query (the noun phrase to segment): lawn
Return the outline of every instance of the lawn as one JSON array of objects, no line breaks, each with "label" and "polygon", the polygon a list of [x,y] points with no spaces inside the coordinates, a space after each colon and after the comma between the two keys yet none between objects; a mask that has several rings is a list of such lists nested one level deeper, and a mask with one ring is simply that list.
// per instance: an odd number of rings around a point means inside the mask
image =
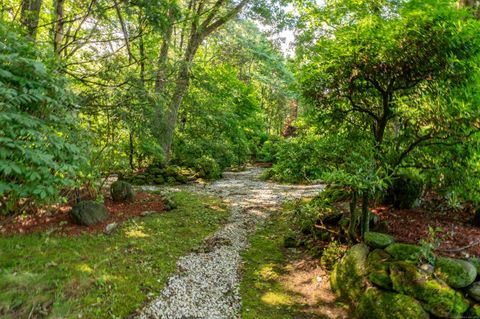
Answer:
[{"label": "lawn", "polygon": [[111,235],[99,234],[95,235],[87,234],[69,237],[46,233],[0,237],[0,318],[125,318],[160,292],[168,277],[174,272],[177,259],[186,254],[201,243],[203,239],[216,230],[226,219],[228,212],[218,199],[182,192],[173,195],[179,207],[171,211],[132,219],[126,222]]}]

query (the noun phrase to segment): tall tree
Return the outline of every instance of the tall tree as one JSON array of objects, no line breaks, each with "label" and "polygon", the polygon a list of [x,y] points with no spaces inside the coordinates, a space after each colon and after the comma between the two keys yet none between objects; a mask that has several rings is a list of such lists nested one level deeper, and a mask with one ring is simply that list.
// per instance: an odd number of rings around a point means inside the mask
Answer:
[{"label": "tall tree", "polygon": [[[179,110],[188,87],[190,78],[190,68],[199,47],[204,40],[211,34],[239,13],[250,0],[243,0],[232,6],[227,0],[218,0],[210,6],[208,6],[209,2],[204,0],[200,0],[193,3],[191,7],[192,16],[190,30],[186,47],[183,53],[183,57],[180,63],[178,74],[175,81],[175,87],[169,99],[165,117],[154,119],[158,121],[164,121],[164,125],[158,136],[160,139],[163,151],[167,162],[168,162]],[[163,67],[163,61],[161,61],[159,67]]]}]

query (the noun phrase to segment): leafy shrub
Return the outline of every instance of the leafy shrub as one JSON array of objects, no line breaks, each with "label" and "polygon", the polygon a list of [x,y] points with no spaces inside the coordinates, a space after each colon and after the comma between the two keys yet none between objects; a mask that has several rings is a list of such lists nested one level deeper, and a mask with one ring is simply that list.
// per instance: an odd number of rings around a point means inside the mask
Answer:
[{"label": "leafy shrub", "polygon": [[390,187],[387,192],[387,202],[392,203],[395,208],[400,208],[405,209],[412,208],[415,204],[420,198],[422,194],[423,188],[423,183],[421,179],[412,175],[403,174],[397,176],[392,179],[392,183]]},{"label": "leafy shrub", "polygon": [[73,129],[76,119],[69,107],[73,102],[73,94],[67,89],[65,80],[56,74],[54,68],[39,61],[40,57],[39,51],[29,42],[7,28],[4,24],[0,24],[0,83],[0,160],[0,210],[6,213],[22,211],[37,204],[51,202],[58,199],[60,189],[69,186],[73,186],[83,160],[80,148],[72,142],[76,133]]},{"label": "leafy shrub", "polygon": [[336,241],[331,241],[328,245],[323,251],[320,261],[321,265],[326,269],[328,270],[332,270],[334,266],[337,262],[343,255],[345,253],[345,249],[340,243]]},{"label": "leafy shrub", "polygon": [[315,180],[320,178],[323,171],[322,168],[323,157],[321,144],[323,144],[321,139],[319,136],[311,135],[305,135],[286,140],[278,145],[278,149],[275,156],[276,160],[276,164],[271,168],[272,179],[278,181],[291,183]]},{"label": "leafy shrub", "polygon": [[220,167],[216,161],[212,158],[208,156],[202,156],[202,157],[196,160],[195,161],[195,169],[198,173],[198,176],[203,178],[214,179],[221,177],[221,172],[222,174]]}]

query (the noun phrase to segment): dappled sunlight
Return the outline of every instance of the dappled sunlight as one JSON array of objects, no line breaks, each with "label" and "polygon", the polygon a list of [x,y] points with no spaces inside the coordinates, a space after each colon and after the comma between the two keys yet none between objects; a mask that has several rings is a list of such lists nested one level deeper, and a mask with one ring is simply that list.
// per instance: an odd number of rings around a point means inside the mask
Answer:
[{"label": "dappled sunlight", "polygon": [[149,235],[144,232],[144,228],[143,226],[135,225],[125,230],[125,235],[130,238],[143,238],[150,237],[150,235]]},{"label": "dappled sunlight", "polygon": [[92,273],[93,271],[93,270],[88,264],[84,263],[80,264],[78,264],[75,268],[80,271],[84,273]]},{"label": "dappled sunlight", "polygon": [[262,266],[262,268],[260,270],[255,273],[265,280],[274,280],[278,278],[280,276],[279,275],[274,269],[275,265],[273,264],[269,264]]},{"label": "dappled sunlight", "polygon": [[270,305],[274,305],[276,306],[283,305],[288,306],[294,304],[294,300],[288,295],[280,292],[266,292],[261,298],[262,301]]}]

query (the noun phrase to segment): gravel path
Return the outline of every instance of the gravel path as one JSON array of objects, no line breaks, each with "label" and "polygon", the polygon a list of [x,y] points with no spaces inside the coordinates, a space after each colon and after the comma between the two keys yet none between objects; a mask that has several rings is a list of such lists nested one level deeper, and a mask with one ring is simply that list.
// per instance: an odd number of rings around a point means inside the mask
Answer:
[{"label": "gravel path", "polygon": [[231,215],[227,224],[213,235],[205,240],[204,246],[199,250],[181,258],[177,263],[177,272],[168,281],[166,286],[157,298],[142,310],[138,318],[145,319],[157,318],[168,319],[210,319],[239,318],[241,303],[239,289],[240,278],[239,273],[241,262],[240,252],[248,246],[248,234],[255,230],[255,226],[263,220],[287,198],[297,198],[314,195],[323,189],[323,185],[282,185],[258,180],[258,176],[262,173],[263,169],[259,168],[252,168],[242,172],[225,173],[224,178],[205,187],[201,186],[185,186],[190,190],[210,193],[220,197],[230,206]]}]

